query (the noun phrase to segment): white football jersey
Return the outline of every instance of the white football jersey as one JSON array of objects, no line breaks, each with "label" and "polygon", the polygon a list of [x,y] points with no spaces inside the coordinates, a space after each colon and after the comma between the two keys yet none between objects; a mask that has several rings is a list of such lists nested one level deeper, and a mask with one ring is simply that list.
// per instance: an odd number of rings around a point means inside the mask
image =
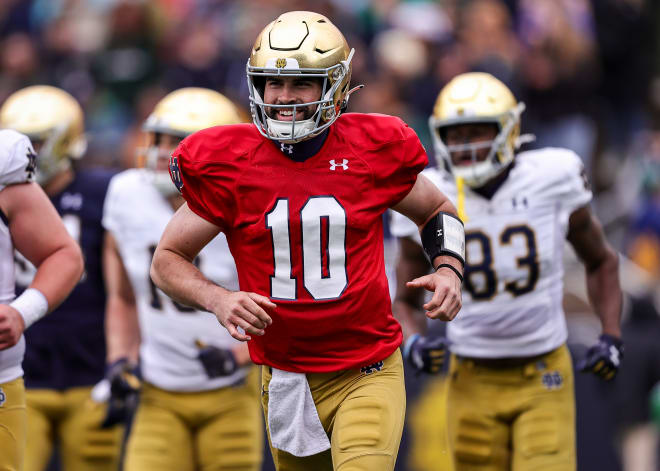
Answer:
[{"label": "white football jersey", "polygon": [[[140,349],[141,370],[145,380],[160,388],[172,391],[204,391],[234,384],[246,375],[246,369],[240,369],[231,376],[209,379],[197,357],[199,352],[196,341],[223,348],[231,348],[238,343],[217,320],[213,313],[201,312],[174,302],[152,283],[149,272],[153,254],[163,231],[174,213],[170,204],[151,183],[145,171],[131,168],[117,175],[110,182],[104,209],[103,225],[115,238],[136,297],[142,341]],[[220,234],[203,249],[196,260],[202,272],[211,280],[229,289],[238,289],[237,275],[234,262],[223,234]]]},{"label": "white football jersey", "polygon": [[[0,130],[0,191],[12,184],[29,182],[33,180],[35,167],[35,154],[28,137],[11,130]],[[14,255],[13,245],[8,226],[8,222],[4,214],[0,214],[0,304],[9,304],[15,297]],[[0,384],[13,380],[24,375],[21,365],[25,350],[25,340],[22,336],[16,346],[0,351]]]},{"label": "white football jersey", "polygon": [[[489,201],[465,185],[466,241],[466,262],[463,287],[463,306],[456,318],[447,325],[448,337],[452,343],[451,350],[458,355],[485,358],[500,358],[538,355],[556,348],[566,341],[567,331],[562,305],[563,289],[563,249],[568,227],[569,216],[577,209],[588,204],[592,197],[580,158],[571,151],[557,147],[519,153],[516,157],[515,164],[506,180]],[[457,189],[453,178],[442,170],[428,169],[423,172],[456,206]],[[394,213],[392,233],[398,237],[413,236],[421,243],[416,226],[400,214]]]}]

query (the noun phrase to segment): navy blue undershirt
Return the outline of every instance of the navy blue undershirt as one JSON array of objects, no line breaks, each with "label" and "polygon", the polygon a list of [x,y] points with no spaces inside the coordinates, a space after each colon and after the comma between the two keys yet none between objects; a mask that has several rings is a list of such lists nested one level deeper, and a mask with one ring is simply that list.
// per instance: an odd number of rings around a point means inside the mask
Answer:
[{"label": "navy blue undershirt", "polygon": [[287,144],[274,140],[270,140],[284,155],[296,162],[303,162],[318,153],[325,142],[329,132],[327,128],[320,134],[312,138],[293,144]]}]

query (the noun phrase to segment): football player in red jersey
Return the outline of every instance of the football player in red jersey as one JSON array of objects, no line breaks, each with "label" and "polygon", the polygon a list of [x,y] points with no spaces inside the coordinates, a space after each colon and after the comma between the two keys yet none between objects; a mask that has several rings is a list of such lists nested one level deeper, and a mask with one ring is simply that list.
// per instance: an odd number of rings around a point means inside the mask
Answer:
[{"label": "football player in red jersey", "polygon": [[[236,339],[247,341],[253,362],[262,365],[262,399],[273,457],[278,470],[393,470],[405,416],[405,396],[401,355],[398,349],[402,339],[400,326],[392,315],[384,267],[382,213],[391,207],[416,222],[435,271],[410,283],[435,293],[425,308],[430,319],[452,320],[460,308],[464,245],[463,226],[449,200],[419,173],[427,164],[427,156],[416,134],[398,118],[383,115],[342,114],[348,104],[352,54],[341,32],[324,16],[309,12],[287,12],[268,25],[256,39],[247,67],[253,123],[210,128],[187,137],[173,153],[170,165],[171,176],[187,200],[167,226],[154,256],[151,273],[155,283],[176,300],[213,313]],[[225,233],[237,267],[241,291],[229,291],[208,281],[191,262],[197,253],[221,231]]]}]

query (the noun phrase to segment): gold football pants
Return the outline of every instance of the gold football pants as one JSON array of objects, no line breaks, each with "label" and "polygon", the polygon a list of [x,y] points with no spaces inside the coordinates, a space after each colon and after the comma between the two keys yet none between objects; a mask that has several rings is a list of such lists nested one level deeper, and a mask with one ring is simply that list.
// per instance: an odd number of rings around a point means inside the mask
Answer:
[{"label": "gold football pants", "polygon": [[26,451],[25,471],[42,471],[46,469],[57,442],[63,470],[88,471],[115,471],[118,467],[123,427],[117,426],[101,430],[100,425],[105,416],[107,408],[106,403],[96,403],[91,398],[92,387],[78,387],[62,391],[46,389],[30,389],[26,390],[27,404],[28,439]]},{"label": "gold football pants", "polygon": [[261,466],[263,450],[263,428],[259,405],[259,386],[258,369],[255,366],[245,382],[239,385],[201,392],[172,392],[144,383],[128,442],[124,464],[124,471],[226,471],[259,471]]},{"label": "gold football pants", "polygon": [[573,372],[569,351],[565,345],[549,353],[537,357],[517,366],[497,366],[468,359],[460,359],[452,356],[450,372],[447,411],[450,440],[457,471],[574,471],[576,467],[575,434],[575,406]]},{"label": "gold football pants", "polygon": [[22,377],[0,385],[0,470],[5,471],[22,471],[25,451],[27,425],[26,424],[26,406],[24,385]]},{"label": "gold football pants", "polygon": [[[278,471],[391,471],[394,467],[402,434],[405,412],[405,392],[402,359],[398,348],[392,355],[379,364],[366,368],[328,373],[317,373],[307,374],[307,378],[320,420],[331,442],[331,450],[307,457],[298,457],[271,447],[274,461]],[[268,415],[268,388],[271,377],[270,368],[262,367],[262,404],[266,419]]]},{"label": "gold football pants", "polygon": [[446,374],[429,377],[418,399],[408,405],[409,412],[407,424],[410,441],[410,449],[408,457],[408,471],[453,471],[453,460],[449,447],[449,440],[447,432],[447,401],[448,383]]}]

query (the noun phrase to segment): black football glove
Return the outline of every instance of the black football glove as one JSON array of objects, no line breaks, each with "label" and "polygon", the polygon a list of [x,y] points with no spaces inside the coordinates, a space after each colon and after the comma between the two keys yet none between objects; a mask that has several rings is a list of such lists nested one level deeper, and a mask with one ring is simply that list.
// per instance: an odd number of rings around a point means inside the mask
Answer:
[{"label": "black football glove", "polygon": [[419,334],[413,334],[406,342],[404,346],[403,353],[404,359],[413,367],[416,372],[422,372],[430,374],[435,374],[441,371],[445,363],[448,353],[449,341],[444,337],[437,336],[431,337],[426,337]]},{"label": "black football glove", "polygon": [[126,422],[130,415],[131,411],[135,408],[141,383],[136,367],[130,364],[127,358],[121,358],[106,367],[105,379],[109,382],[110,388],[110,395],[108,399],[108,409],[104,420],[101,425],[102,428],[108,428],[120,423]]},{"label": "black football glove", "polygon": [[198,340],[196,344],[200,350],[199,351],[198,358],[201,362],[208,377],[214,378],[231,375],[239,368],[234,353],[230,350],[208,345]]},{"label": "black football glove", "polygon": [[606,334],[602,334],[599,338],[598,343],[589,348],[584,358],[578,363],[577,368],[583,372],[590,371],[605,380],[610,380],[615,377],[619,368],[624,352],[623,344],[622,340],[613,336]]}]

